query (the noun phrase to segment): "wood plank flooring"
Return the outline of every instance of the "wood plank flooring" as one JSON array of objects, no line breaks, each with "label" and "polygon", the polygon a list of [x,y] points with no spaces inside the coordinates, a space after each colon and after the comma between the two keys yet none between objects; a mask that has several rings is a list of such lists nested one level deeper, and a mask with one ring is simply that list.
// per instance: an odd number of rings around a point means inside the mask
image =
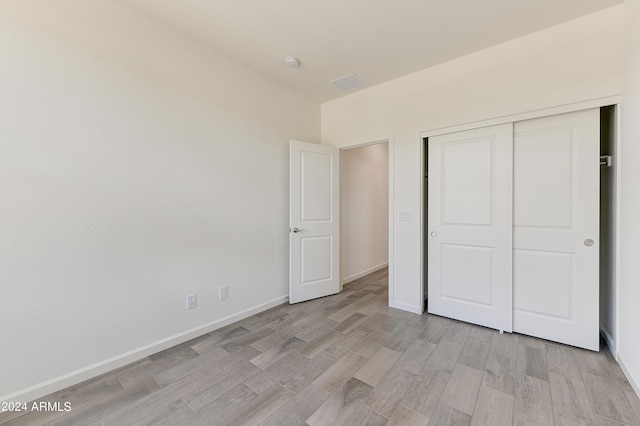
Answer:
[{"label": "wood plank flooring", "polygon": [[99,377],[45,397],[44,402],[71,402],[72,412],[0,413],[1,426],[29,425],[137,426],[148,425],[433,425],[640,425],[640,402],[606,347],[596,353],[516,334],[501,334],[492,330],[436,316],[411,314],[387,307],[387,270],[381,270],[346,285],[341,294],[295,305],[279,306]]}]

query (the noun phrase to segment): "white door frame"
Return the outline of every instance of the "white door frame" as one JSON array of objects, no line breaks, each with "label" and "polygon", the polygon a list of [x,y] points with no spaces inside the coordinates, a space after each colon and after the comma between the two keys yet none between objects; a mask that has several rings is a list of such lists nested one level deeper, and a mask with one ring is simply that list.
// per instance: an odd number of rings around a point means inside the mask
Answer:
[{"label": "white door frame", "polygon": [[[513,122],[588,109],[597,108],[612,105],[616,105],[616,127],[617,137],[614,143],[614,152],[619,153],[621,129],[621,117],[622,99],[620,95],[607,97],[520,113],[516,114],[457,125],[443,128],[437,128],[421,132],[418,141],[420,145],[421,159],[424,159],[425,151],[424,139],[428,137],[488,126]],[[620,248],[620,228],[620,189],[621,171],[620,162],[616,161],[614,213],[614,256],[613,287],[616,331],[619,331],[619,278],[620,266],[618,253]],[[424,260],[424,230],[427,226],[424,222],[424,210],[425,206],[424,193],[424,165],[420,178],[420,202],[421,213],[420,217],[421,229],[421,243],[420,247],[421,271],[420,296],[421,302],[424,307],[424,284],[425,280],[424,273],[425,269]],[[613,343],[612,352],[617,359],[619,344],[617,337]]]},{"label": "white door frame", "polygon": [[[388,214],[389,218],[388,223],[388,289],[389,299],[388,303],[390,307],[393,307],[394,282],[393,277],[393,273],[394,255],[393,257],[394,227],[393,213],[394,209],[394,194],[393,177],[394,151],[393,138],[389,137],[374,141],[340,147],[341,151],[372,145],[383,143],[388,143],[388,173],[389,177],[388,186],[388,193],[389,199]],[[341,291],[342,289],[342,277],[341,275]]]},{"label": "white door frame", "polygon": [[[389,140],[382,140],[374,142],[366,143],[352,146],[340,147],[341,168],[342,166],[342,152],[359,148],[381,144],[387,144],[388,156],[388,162],[387,166],[388,174],[388,185],[389,205],[391,205],[391,187],[390,183],[392,178],[391,171],[392,164],[390,143]],[[340,290],[342,291],[344,285],[362,276],[358,275],[348,281],[345,281],[346,277],[343,277],[341,270],[340,281]],[[388,244],[390,247],[391,233],[389,223],[391,220],[391,216],[389,216],[388,223],[388,238],[389,242]],[[388,248],[388,254],[387,267],[390,267],[390,261],[389,246]],[[340,182],[341,186],[343,181],[342,173]],[[343,238],[344,233],[340,232],[341,238]],[[341,203],[340,207],[342,212],[343,204]],[[363,276],[372,272],[366,272]],[[341,261],[341,266],[344,264]],[[342,193],[342,186],[341,188],[341,195]],[[341,225],[342,223],[342,217],[341,219]]]}]

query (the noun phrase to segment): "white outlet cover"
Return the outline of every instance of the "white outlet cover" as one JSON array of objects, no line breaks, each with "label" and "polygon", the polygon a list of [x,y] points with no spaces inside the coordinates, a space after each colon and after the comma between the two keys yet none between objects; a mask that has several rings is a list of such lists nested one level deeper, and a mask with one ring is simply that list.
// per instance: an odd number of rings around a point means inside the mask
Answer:
[{"label": "white outlet cover", "polygon": [[191,294],[187,296],[187,309],[192,309],[196,308],[197,304],[197,295],[195,294]]},{"label": "white outlet cover", "polygon": [[219,288],[219,300],[222,300],[228,298],[228,286],[223,286]]}]

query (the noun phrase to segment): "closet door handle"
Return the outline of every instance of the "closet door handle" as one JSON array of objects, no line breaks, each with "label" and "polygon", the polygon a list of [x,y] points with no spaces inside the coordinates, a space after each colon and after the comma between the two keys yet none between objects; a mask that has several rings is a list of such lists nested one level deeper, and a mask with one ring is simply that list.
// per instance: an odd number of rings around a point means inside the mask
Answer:
[{"label": "closet door handle", "polygon": [[437,237],[437,235],[438,235],[436,231],[432,231],[430,235],[432,236],[430,237]]},{"label": "closet door handle", "polygon": [[584,245],[588,247],[590,247],[594,245],[595,244],[594,240],[590,239],[586,239],[584,242]]}]

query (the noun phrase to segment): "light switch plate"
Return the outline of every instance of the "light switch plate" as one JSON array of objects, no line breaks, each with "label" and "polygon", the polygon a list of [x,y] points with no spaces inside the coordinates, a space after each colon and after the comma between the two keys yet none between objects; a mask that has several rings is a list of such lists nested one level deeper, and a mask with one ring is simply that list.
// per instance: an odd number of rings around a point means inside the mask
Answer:
[{"label": "light switch plate", "polygon": [[412,214],[411,210],[398,210],[398,221],[412,221]]}]

